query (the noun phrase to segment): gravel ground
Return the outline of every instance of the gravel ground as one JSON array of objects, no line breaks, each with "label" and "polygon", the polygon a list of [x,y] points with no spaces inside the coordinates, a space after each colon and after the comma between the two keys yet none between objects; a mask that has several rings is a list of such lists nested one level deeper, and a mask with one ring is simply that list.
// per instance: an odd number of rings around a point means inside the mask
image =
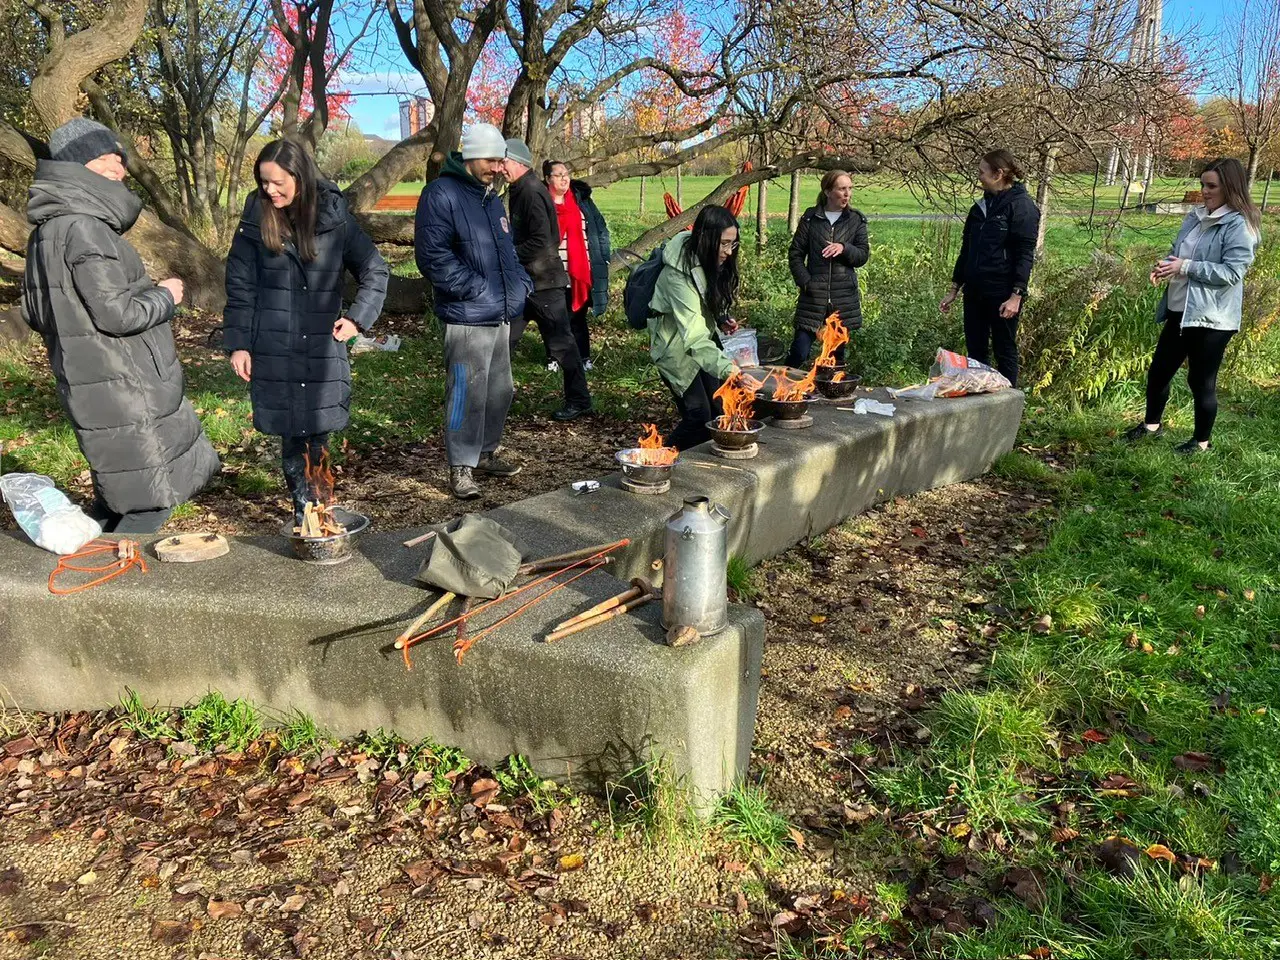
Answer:
[{"label": "gravel ground", "polygon": [[999,615],[982,595],[984,567],[1039,537],[1035,514],[1048,504],[1005,482],[987,479],[891,503],[757,568],[752,577],[769,627],[752,772],[796,831],[786,852],[771,860],[710,829],[673,846],[635,831],[612,828],[603,801],[555,789],[553,809],[525,795],[500,794],[485,770],[473,769],[453,779],[451,794],[433,801],[424,785],[372,760],[347,743],[306,762],[267,751],[261,740],[245,754],[200,755],[186,743],[168,748],[129,733],[114,714],[48,717],[5,714],[0,732],[0,958],[76,960],[283,957],[414,960],[456,951],[472,958],[617,958],[733,957],[765,953],[787,912],[873,894],[897,864],[868,856],[857,838],[867,822],[883,818],[866,791],[866,773],[898,747],[928,738],[915,715],[945,687],[969,682],[989,651],[981,623]]}]

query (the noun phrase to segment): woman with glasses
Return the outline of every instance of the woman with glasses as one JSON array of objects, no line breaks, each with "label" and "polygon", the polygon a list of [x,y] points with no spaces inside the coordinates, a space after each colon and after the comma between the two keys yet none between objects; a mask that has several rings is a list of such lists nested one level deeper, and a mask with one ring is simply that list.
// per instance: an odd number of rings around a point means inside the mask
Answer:
[{"label": "woman with glasses", "polygon": [[[867,263],[870,253],[866,217],[849,206],[853,182],[849,174],[841,170],[831,170],[824,175],[816,204],[804,214],[791,243],[788,260],[791,273],[800,291],[794,322],[795,334],[787,360],[789,367],[806,367],[816,337],[828,316],[835,313],[850,332],[861,327],[862,319],[857,269]],[[845,363],[845,348],[843,344],[835,352],[836,363]]]},{"label": "woman with glasses", "polygon": [[561,261],[570,279],[566,292],[570,318],[570,326],[587,370],[592,370],[587,312],[590,307],[597,317],[605,313],[608,302],[609,263],[611,256],[611,242],[607,223],[592,199],[592,188],[583,181],[572,179],[569,166],[562,161],[547,160],[543,165],[543,175],[556,209],[560,234],[559,245]]},{"label": "woman with glasses", "polygon": [[662,254],[663,264],[650,305],[649,335],[651,356],[675,400],[681,419],[667,441],[680,451],[711,439],[706,424],[721,413],[714,394],[737,367],[721,347],[718,332],[732,333],[738,326],[728,315],[739,288],[738,257],[739,228],[736,218],[722,206],[708,206],[700,212],[691,231],[680,234],[667,243]]}]

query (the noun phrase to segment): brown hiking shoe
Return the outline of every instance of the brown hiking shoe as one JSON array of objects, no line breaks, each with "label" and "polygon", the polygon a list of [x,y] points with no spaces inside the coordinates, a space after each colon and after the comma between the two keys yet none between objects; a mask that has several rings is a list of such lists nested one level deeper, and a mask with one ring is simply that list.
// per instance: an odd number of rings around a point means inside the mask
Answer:
[{"label": "brown hiking shoe", "polygon": [[473,478],[471,467],[464,466],[450,467],[450,490],[455,497],[462,500],[471,500],[481,497],[481,491]]},{"label": "brown hiking shoe", "polygon": [[497,450],[491,453],[482,455],[475,470],[479,472],[488,475],[500,477],[510,477],[516,475],[522,470],[522,466],[500,459],[497,455]]}]

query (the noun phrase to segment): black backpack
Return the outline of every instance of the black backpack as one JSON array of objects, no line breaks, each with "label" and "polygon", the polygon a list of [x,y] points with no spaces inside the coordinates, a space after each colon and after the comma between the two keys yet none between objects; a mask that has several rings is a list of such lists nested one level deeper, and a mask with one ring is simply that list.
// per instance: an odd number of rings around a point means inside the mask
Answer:
[{"label": "black backpack", "polygon": [[650,306],[663,265],[664,244],[654,249],[648,258],[631,269],[624,286],[623,297],[624,311],[629,325],[635,330],[647,330],[650,313]]}]

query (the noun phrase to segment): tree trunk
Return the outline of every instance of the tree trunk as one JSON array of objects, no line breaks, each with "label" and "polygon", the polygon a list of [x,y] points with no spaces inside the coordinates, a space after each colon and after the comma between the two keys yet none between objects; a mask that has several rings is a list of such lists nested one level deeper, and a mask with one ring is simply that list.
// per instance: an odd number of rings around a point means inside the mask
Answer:
[{"label": "tree trunk", "polygon": [[801,196],[802,174],[801,170],[796,170],[791,173],[790,184],[790,193],[788,211],[788,232],[794,235],[798,228],[801,215]]},{"label": "tree trunk", "polygon": [[646,207],[647,177],[641,176],[640,180],[639,199],[639,213],[642,217],[645,213]]},{"label": "tree trunk", "polygon": [[20,256],[25,256],[27,240],[30,232],[30,225],[25,216],[3,204],[0,204],[0,248],[10,251]]},{"label": "tree trunk", "polygon": [[395,214],[365,213],[356,213],[355,218],[367,235],[376,243],[409,246],[414,245],[415,217]]},{"label": "tree trunk", "polygon": [[1260,155],[1260,148],[1255,146],[1250,146],[1249,153],[1247,171],[1247,189],[1251,191],[1256,178]]},{"label": "tree trunk", "polygon": [[762,254],[766,248],[768,239],[768,222],[767,201],[769,180],[761,180],[757,185],[756,232],[756,251]]},{"label": "tree trunk", "polygon": [[1261,202],[1261,209],[1265,212],[1267,205],[1272,184],[1275,174],[1275,169],[1272,168],[1265,182],[1263,196]]},{"label": "tree trunk", "polygon": [[683,186],[682,165],[677,165],[675,169],[675,198],[678,205],[683,209]]},{"label": "tree trunk", "polygon": [[1040,210],[1040,215],[1036,243],[1036,258],[1042,257],[1051,201],[1052,181],[1055,173],[1060,147],[1056,144],[1051,146],[1043,156],[1038,178],[1036,197],[1036,202]]},{"label": "tree trunk", "polygon": [[[370,212],[377,202],[414,167],[418,166],[425,174],[431,147],[435,140],[435,132],[432,125],[395,146],[371,168],[353,182],[343,193],[354,212]],[[439,162],[443,165],[443,154]]]},{"label": "tree trunk", "polygon": [[21,341],[32,335],[32,331],[21,318],[21,312],[18,306],[7,308],[0,308],[0,343]]}]

